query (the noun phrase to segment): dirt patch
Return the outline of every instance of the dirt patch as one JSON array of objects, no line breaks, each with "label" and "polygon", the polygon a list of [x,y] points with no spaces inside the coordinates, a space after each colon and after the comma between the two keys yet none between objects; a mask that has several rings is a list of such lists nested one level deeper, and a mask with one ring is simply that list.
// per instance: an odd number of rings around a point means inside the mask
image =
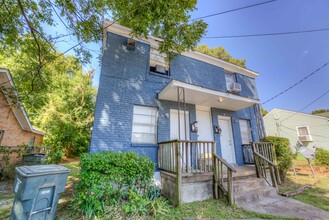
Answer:
[{"label": "dirt patch", "polygon": [[60,165],[65,165],[79,163],[80,162],[80,158],[69,158],[63,157],[62,161],[61,161]]},{"label": "dirt patch", "polygon": [[[323,167],[313,166],[314,172],[315,170],[316,175],[320,175],[324,177],[329,177],[329,168],[327,167]],[[303,174],[312,175],[312,172],[310,167],[308,166],[296,166],[295,168],[298,176],[298,174]]]}]

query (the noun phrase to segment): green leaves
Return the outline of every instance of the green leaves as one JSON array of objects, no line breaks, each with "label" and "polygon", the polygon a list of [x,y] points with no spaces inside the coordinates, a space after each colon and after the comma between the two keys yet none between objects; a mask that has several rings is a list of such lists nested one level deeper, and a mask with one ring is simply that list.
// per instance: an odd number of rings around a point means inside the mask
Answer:
[{"label": "green leaves", "polygon": [[[189,13],[195,9],[196,0],[92,0],[55,0],[51,1],[45,0],[21,0],[22,9],[16,0],[6,0],[2,6],[0,12],[0,44],[7,46],[18,46],[19,39],[27,34],[32,34],[26,20],[23,16],[23,11],[27,16],[27,18],[38,38],[45,40],[51,44],[55,44],[54,36],[47,36],[45,27],[52,28],[65,27],[67,33],[78,40],[78,42],[88,43],[93,42],[100,42],[102,34],[102,22],[106,18],[119,23],[132,29],[132,35],[146,37],[149,35],[154,35],[163,39],[160,43],[160,52],[168,54],[169,59],[173,53],[180,53],[186,50],[193,49],[204,34],[207,26],[206,22],[200,21],[191,21]],[[76,56],[80,58],[84,62],[88,62],[90,58],[90,52],[81,45],[76,50]],[[109,13],[111,13],[111,17],[107,18]],[[38,47],[35,43],[33,47]],[[43,57],[47,54],[43,52]]]},{"label": "green leaves", "polygon": [[135,153],[129,152],[115,152],[109,151],[103,153],[85,154],[81,156],[81,164],[80,182],[77,187],[77,194],[76,201],[81,207],[85,211],[90,214],[101,214],[104,210],[104,206],[112,205],[123,204],[122,208],[126,213],[145,212],[147,211],[146,206],[150,204],[145,193],[148,188],[151,184],[154,170],[154,164],[149,158],[140,156]]},{"label": "green leaves", "polygon": [[265,138],[265,141],[273,143],[273,146],[275,150],[276,156],[276,163],[277,163],[280,174],[281,180],[283,181],[285,180],[287,171],[292,167],[293,163],[294,156],[290,148],[290,146],[289,139],[280,137],[269,136]]},{"label": "green leaves", "polygon": [[[50,146],[50,162],[59,162],[64,152],[66,156],[77,156],[81,153],[87,151],[91,135],[91,128],[93,121],[93,116],[95,103],[96,89],[92,87],[92,71],[83,74],[81,63],[75,58],[71,56],[61,56],[56,52],[48,51],[47,57],[51,58],[60,56],[57,59],[42,68],[40,75],[33,71],[27,74],[33,64],[38,65],[37,61],[33,61],[33,51],[29,51],[34,41],[30,38],[26,38],[20,52],[13,47],[6,47],[4,51],[0,56],[0,62],[4,68],[10,69],[16,87],[21,100],[25,108],[33,125],[37,127],[46,133],[43,144]],[[44,41],[39,42],[44,44]]]},{"label": "green leaves", "polygon": [[315,157],[315,164],[319,166],[329,166],[329,151],[325,149],[324,149],[321,148],[317,149]]},{"label": "green leaves", "polygon": [[209,48],[207,45],[203,44],[201,45],[196,47],[195,50],[202,53],[209,55],[214,57],[225,61],[242,67],[244,68],[246,67],[245,62],[246,64],[246,59],[240,59],[234,58],[222,47]]}]

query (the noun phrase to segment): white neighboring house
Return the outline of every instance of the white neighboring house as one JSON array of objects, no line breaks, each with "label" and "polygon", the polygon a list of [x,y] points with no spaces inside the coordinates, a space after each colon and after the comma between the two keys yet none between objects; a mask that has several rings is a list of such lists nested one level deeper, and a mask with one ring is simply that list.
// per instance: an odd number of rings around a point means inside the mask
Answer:
[{"label": "white neighboring house", "polygon": [[304,113],[280,109],[275,108],[263,117],[267,136],[275,136],[288,138],[290,142],[291,147],[295,146],[298,140],[302,142],[304,146],[311,147],[324,148],[329,150],[329,118],[321,116],[308,114]]}]

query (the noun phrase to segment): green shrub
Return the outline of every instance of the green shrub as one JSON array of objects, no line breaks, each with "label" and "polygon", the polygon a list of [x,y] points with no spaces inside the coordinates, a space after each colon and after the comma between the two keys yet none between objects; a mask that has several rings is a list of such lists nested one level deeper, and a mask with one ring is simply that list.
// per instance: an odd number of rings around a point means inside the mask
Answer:
[{"label": "green shrub", "polygon": [[293,164],[293,160],[295,156],[292,152],[290,146],[289,140],[286,138],[270,136],[269,136],[265,138],[265,142],[269,142],[273,143],[273,146],[275,150],[276,156],[276,163],[277,163],[280,175],[282,181],[284,181],[286,177],[287,171],[291,168]]},{"label": "green shrub", "polygon": [[47,153],[46,158],[46,163],[51,164],[59,164],[61,161],[64,155],[64,153],[63,152],[59,150],[52,149]]},{"label": "green shrub", "polygon": [[319,166],[329,166],[329,151],[321,148],[320,148],[316,151],[315,160],[315,164]]},{"label": "green shrub", "polygon": [[80,167],[81,165],[80,182],[77,186],[77,194],[76,201],[85,213],[87,218],[90,218],[95,215],[103,214],[106,206],[108,206],[121,204],[123,210],[127,213],[145,213],[149,210],[146,208],[149,204],[149,200],[147,194],[148,190],[152,183],[152,179],[154,170],[154,164],[149,158],[137,155],[136,153],[130,152],[116,152],[108,151],[108,152],[89,154],[83,154],[81,158]]}]

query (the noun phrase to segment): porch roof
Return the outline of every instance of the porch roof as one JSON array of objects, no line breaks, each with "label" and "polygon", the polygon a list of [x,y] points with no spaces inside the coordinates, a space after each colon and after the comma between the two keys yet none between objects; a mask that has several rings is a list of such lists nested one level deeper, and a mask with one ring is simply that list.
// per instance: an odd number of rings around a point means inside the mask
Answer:
[{"label": "porch roof", "polygon": [[228,110],[235,111],[243,109],[259,103],[259,100],[244,97],[230,93],[223,92],[211,89],[206,88],[199,86],[182,82],[177,80],[173,80],[167,84],[158,94],[158,99],[161,100],[178,101],[177,92],[177,88],[183,88],[185,91],[185,102],[191,104]]}]

